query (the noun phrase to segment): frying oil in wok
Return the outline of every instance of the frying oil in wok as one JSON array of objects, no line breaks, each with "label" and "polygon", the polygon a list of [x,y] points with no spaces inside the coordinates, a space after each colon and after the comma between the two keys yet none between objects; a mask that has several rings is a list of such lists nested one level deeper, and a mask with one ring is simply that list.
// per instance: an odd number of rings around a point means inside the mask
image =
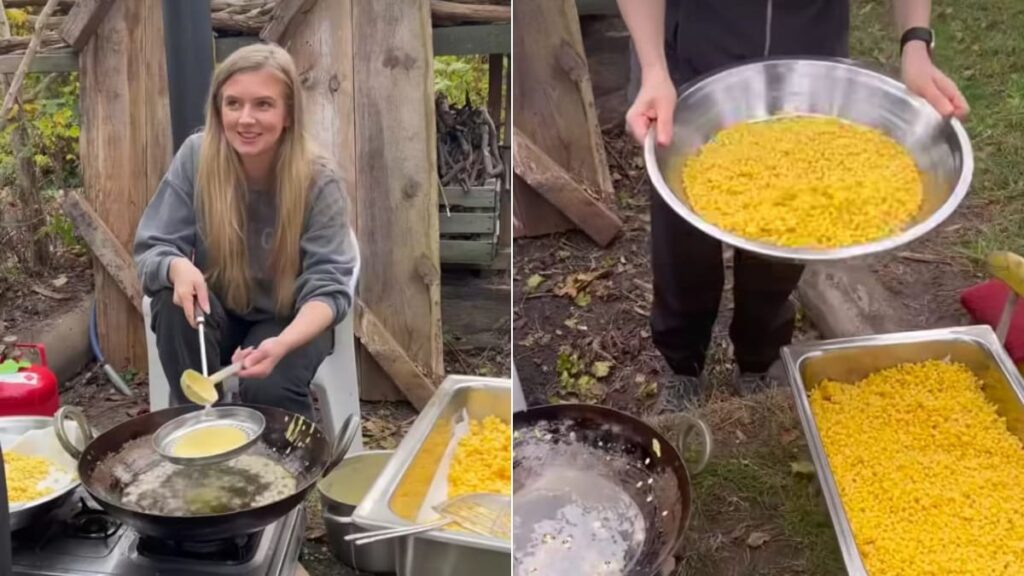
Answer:
[{"label": "frying oil in wok", "polygon": [[616,484],[600,476],[573,469],[551,467],[514,494],[515,576],[557,576],[570,574],[607,575],[626,575],[644,546],[646,528],[642,512],[630,496]]},{"label": "frying oil in wok", "polygon": [[228,513],[265,505],[293,494],[296,488],[296,478],[277,462],[262,456],[245,455],[225,463],[199,467],[184,467],[165,462],[142,474],[125,488],[122,497],[123,503],[136,509],[158,514],[180,516]]}]

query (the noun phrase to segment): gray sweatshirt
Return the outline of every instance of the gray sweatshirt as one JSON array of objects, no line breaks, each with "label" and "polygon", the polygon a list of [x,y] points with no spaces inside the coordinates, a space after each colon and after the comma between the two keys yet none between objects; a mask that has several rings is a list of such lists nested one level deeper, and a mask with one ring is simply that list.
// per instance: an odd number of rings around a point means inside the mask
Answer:
[{"label": "gray sweatshirt", "polygon": [[[189,137],[182,145],[139,222],[134,244],[134,260],[145,293],[151,295],[160,290],[172,287],[168,275],[170,261],[176,257],[192,258],[199,271],[205,271],[208,255],[197,225],[195,203],[199,152],[202,139],[202,133]],[[311,188],[303,231],[300,241],[301,265],[295,288],[295,311],[310,300],[321,300],[334,310],[334,325],[340,323],[351,309],[353,300],[353,278],[359,258],[348,224],[348,201],[339,178],[331,169],[317,168]],[[268,266],[276,224],[277,211],[274,196],[264,191],[249,192],[246,227],[247,248],[252,285],[250,295],[252,307],[248,312],[231,311],[252,322],[275,318],[272,273]]]}]

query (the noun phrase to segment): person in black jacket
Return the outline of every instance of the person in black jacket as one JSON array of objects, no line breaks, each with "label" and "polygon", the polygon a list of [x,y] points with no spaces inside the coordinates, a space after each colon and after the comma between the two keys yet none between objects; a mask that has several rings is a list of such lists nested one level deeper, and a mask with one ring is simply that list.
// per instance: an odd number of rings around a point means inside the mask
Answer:
[{"label": "person in black jacket", "polygon": [[[849,0],[618,0],[620,11],[633,40],[633,66],[630,91],[632,103],[626,114],[627,130],[640,142],[652,128],[660,145],[670,144],[677,86],[722,67],[757,58],[776,56],[848,57],[849,36]],[[672,372],[661,389],[661,411],[676,411],[703,391],[702,373],[725,281],[720,241],[704,234],[676,215],[657,194],[651,194],[651,240],[654,298],[651,320],[653,340]],[[796,309],[790,299],[804,269],[798,264],[769,260],[737,249],[734,259],[734,316],[729,330],[739,371],[735,382],[738,393],[745,394],[772,385],[779,349],[791,342]],[[893,0],[900,36],[902,80],[910,90],[926,99],[941,115],[963,117],[968,111],[967,103],[955,84],[933,64],[931,57],[930,0]]]}]

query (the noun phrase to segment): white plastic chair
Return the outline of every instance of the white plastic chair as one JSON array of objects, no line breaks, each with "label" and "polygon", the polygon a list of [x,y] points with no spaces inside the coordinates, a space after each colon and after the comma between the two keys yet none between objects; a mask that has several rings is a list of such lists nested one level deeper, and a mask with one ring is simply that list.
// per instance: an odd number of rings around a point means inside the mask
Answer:
[{"label": "white plastic chair", "polygon": [[[319,403],[323,427],[329,441],[333,442],[346,418],[351,414],[360,417],[359,394],[352,309],[335,329],[333,351],[320,365],[310,385],[311,392],[315,395]],[[146,332],[149,380],[150,409],[154,411],[169,407],[169,383],[162,367],[156,346],[156,336],[152,329],[151,298],[145,295],[143,302],[144,319]],[[361,265],[358,242],[354,232],[350,228],[350,239],[355,247],[357,256],[352,281],[353,307]],[[238,378],[232,377],[225,382],[225,392],[230,398],[237,394]],[[361,434],[357,434],[348,453],[355,453],[363,450]]]}]

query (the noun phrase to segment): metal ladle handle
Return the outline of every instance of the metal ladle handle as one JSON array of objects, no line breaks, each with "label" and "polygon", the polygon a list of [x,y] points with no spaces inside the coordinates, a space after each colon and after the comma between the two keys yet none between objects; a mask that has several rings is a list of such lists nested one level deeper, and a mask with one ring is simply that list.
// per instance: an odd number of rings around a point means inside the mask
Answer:
[{"label": "metal ladle handle", "polygon": [[347,541],[352,541],[356,546],[392,538],[413,535],[434,530],[454,522],[454,519],[443,518],[424,524],[360,533],[347,535],[343,538]]},{"label": "metal ladle handle", "polygon": [[350,414],[343,423],[332,446],[330,459],[321,476],[325,477],[337,467],[346,456],[354,441],[356,436],[361,430],[361,420],[354,414]]},{"label": "metal ladle handle", "polygon": [[[55,433],[60,444],[69,455],[77,461],[81,456],[83,451],[92,441],[94,437],[86,419],[84,412],[79,408],[72,406],[63,406],[58,409],[53,418],[53,424]],[[66,418],[69,418],[77,424],[84,441],[84,446],[80,449],[72,442],[68,433],[65,427]]]}]

